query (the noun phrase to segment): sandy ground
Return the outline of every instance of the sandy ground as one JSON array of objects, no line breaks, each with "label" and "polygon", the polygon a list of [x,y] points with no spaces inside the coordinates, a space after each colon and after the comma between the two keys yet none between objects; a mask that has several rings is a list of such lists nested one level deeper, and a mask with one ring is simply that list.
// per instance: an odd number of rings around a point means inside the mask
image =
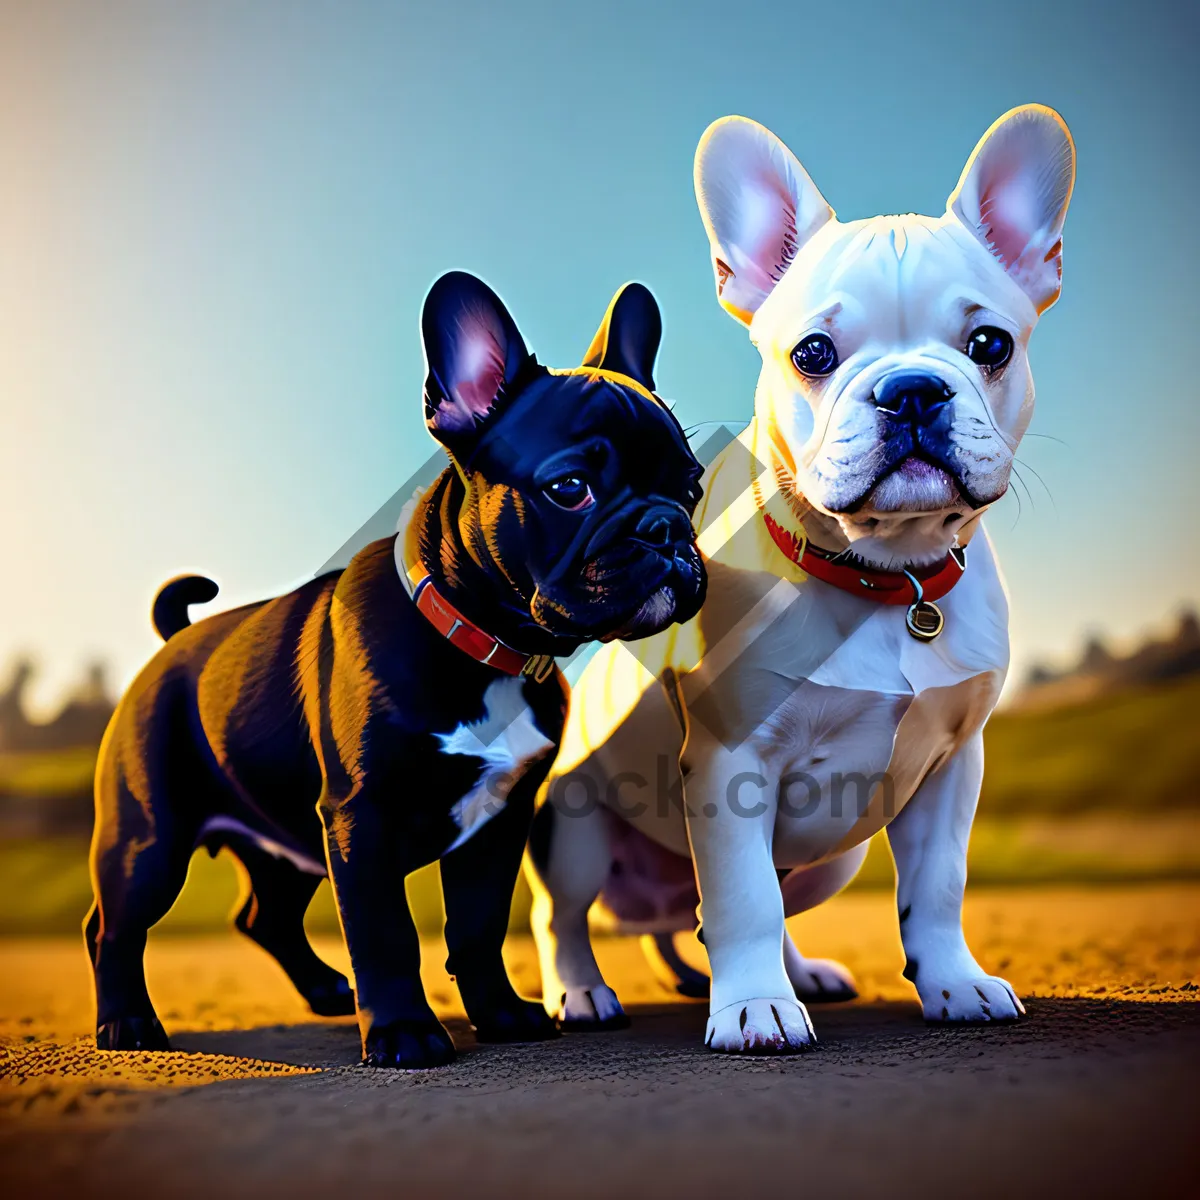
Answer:
[{"label": "sandy ground", "polygon": [[[13,1196],[309,1196],[350,1188],[356,1196],[715,1197],[836,1189],[839,1195],[1052,1195],[1196,1194],[1200,1036],[1200,887],[976,892],[967,904],[967,933],[985,966],[1007,975],[1027,1001],[1030,1017],[1017,1026],[926,1028],[905,981],[890,895],[852,892],[792,924],[806,953],[840,957],[856,971],[864,997],[853,1005],[813,1008],[821,1048],[797,1059],[733,1060],[703,1050],[705,1006],[673,1001],[653,979],[631,940],[600,941],[601,965],[636,1017],[627,1033],[577,1036],[528,1047],[477,1047],[463,1020],[436,941],[425,947],[426,988],[463,1052],[455,1066],[421,1074],[360,1069],[354,1022],[312,1019],[267,956],[237,937],[159,938],[148,952],[149,986],[178,1051],[169,1055],[100,1055],[90,1046],[91,998],[82,947],[64,940],[0,942],[0,1188]],[[512,938],[507,952],[518,987],[536,994],[535,963],[528,939]],[[342,948],[330,939],[318,948],[344,967]]]}]

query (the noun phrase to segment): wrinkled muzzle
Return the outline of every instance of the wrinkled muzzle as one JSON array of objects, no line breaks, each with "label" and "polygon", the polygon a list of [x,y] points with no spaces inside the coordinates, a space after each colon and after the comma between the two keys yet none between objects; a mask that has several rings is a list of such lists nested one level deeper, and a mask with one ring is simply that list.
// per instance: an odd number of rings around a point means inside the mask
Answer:
[{"label": "wrinkled muzzle", "polygon": [[678,504],[657,499],[639,502],[605,517],[583,550],[578,571],[565,573],[552,588],[538,588],[532,610],[536,620],[554,631],[604,641],[642,638],[695,616],[704,600],[707,579],[688,513]]},{"label": "wrinkled muzzle", "polygon": [[829,511],[850,514],[866,510],[879,513],[932,512],[956,506],[979,508],[996,501],[1007,488],[1012,453],[987,418],[985,408],[966,382],[923,370],[901,369],[882,376],[865,399],[856,401],[846,428],[835,432],[839,455],[821,464],[821,493],[817,497]]}]

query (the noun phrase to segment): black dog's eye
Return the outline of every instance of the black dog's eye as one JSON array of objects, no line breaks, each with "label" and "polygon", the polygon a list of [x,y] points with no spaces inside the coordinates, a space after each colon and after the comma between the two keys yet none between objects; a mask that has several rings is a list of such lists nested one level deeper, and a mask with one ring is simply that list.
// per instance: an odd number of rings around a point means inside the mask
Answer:
[{"label": "black dog's eye", "polygon": [[827,376],[835,370],[839,362],[836,349],[830,337],[824,334],[816,333],[805,337],[792,351],[792,360],[797,369],[806,377],[817,378]]},{"label": "black dog's eye", "polygon": [[559,507],[571,512],[579,512],[591,507],[595,502],[593,493],[587,481],[578,475],[568,475],[552,481],[544,488],[544,492],[551,501]]},{"label": "black dog's eye", "polygon": [[966,350],[968,357],[978,365],[993,371],[998,369],[1007,363],[1011,356],[1014,343],[1011,335],[1006,331],[997,327],[983,326],[975,330],[968,339]]}]

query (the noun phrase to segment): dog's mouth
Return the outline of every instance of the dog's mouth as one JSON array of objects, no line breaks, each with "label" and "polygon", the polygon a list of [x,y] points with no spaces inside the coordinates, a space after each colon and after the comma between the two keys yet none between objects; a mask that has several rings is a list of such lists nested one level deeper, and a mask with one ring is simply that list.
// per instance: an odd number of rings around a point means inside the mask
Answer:
[{"label": "dog's mouth", "polygon": [[616,640],[631,640],[650,635],[663,629],[673,620],[677,605],[675,590],[669,585],[664,585],[650,595],[631,618],[612,632],[601,636],[598,640],[605,643]]},{"label": "dog's mouth", "polygon": [[[539,623],[563,635],[604,642],[639,639],[661,631],[674,622],[690,620],[699,610],[706,590],[706,575],[698,552],[693,544],[649,550],[632,542],[600,554],[586,562],[574,586],[553,596],[539,592],[533,611]],[[631,609],[629,603],[630,596],[643,598]]]},{"label": "dog's mouth", "polygon": [[928,514],[951,509],[970,512],[984,508],[995,502],[1006,491],[1006,480],[994,495],[980,496],[968,485],[962,471],[936,456],[917,449],[903,453],[877,473],[855,498],[826,511],[852,516],[871,514]]},{"label": "dog's mouth", "polygon": [[881,513],[915,513],[932,512],[968,503],[962,482],[943,465],[914,452],[903,458],[879,477],[856,506],[858,510],[866,509]]},{"label": "dog's mouth", "polygon": [[645,586],[649,588],[644,599],[634,612],[615,626],[599,634],[598,641],[634,640],[660,632],[674,622],[688,620],[700,610],[706,588],[706,576],[697,548],[689,543],[653,552],[641,560],[653,571]]}]

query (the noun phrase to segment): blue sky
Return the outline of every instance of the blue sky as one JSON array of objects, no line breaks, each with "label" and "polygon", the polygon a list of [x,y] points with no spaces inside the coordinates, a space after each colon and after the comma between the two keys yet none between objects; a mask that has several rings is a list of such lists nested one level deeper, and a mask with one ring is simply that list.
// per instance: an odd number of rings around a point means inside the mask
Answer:
[{"label": "blue sky", "polygon": [[278,592],[313,571],[430,453],[420,417],[421,361],[416,315],[429,282],[452,266],[474,270],[498,288],[542,361],[567,366],[580,358],[613,290],[630,277],[650,284],[666,313],[658,382],[685,422],[747,419],[758,365],[744,331],[718,308],[691,185],[692,151],[708,122],[730,112],[756,117],[788,142],[843,220],[892,211],[940,212],[977,137],[1007,107],[1038,100],[1062,111],[1079,145],[1079,178],[1066,230],[1063,298],[1034,335],[1038,414],[1022,452],[1033,500],[1006,500],[989,521],[1012,592],[1016,662],[1069,655],[1087,630],[1129,635],[1200,597],[1200,563],[1191,521],[1200,504],[1200,419],[1192,349],[1196,341],[1197,19],[1195,6],[1012,2],[978,9],[939,3],[538,4],[104,3],[7,5],[0,27],[0,141],[7,159],[0,206],[5,248],[0,269],[0,494],[5,532],[0,661],[23,647],[42,657],[47,699],[90,653],[109,657],[122,684],[155,648],[147,607],[159,582],[187,568],[212,574],[229,604]]}]

